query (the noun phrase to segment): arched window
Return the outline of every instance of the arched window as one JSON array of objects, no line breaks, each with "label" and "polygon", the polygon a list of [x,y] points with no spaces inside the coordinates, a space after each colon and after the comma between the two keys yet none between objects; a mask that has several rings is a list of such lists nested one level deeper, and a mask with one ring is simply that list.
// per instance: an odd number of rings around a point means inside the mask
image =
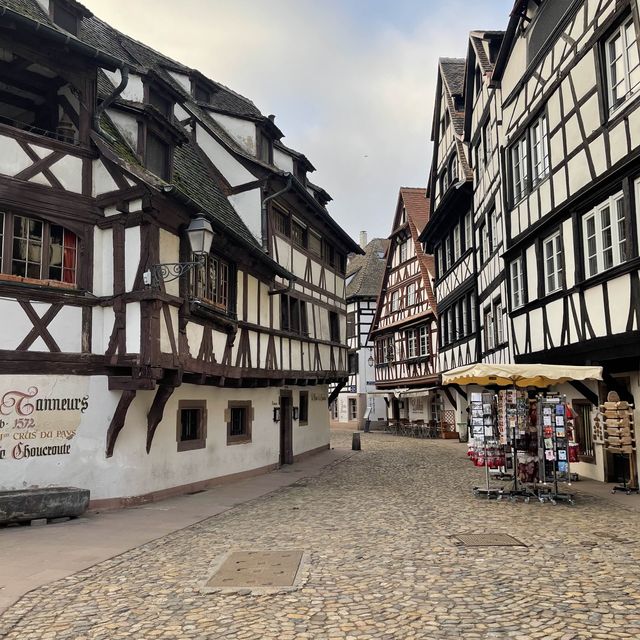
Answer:
[{"label": "arched window", "polygon": [[27,279],[56,281],[73,285],[77,283],[77,263],[78,241],[76,234],[60,225],[10,212],[0,212],[0,273]]}]

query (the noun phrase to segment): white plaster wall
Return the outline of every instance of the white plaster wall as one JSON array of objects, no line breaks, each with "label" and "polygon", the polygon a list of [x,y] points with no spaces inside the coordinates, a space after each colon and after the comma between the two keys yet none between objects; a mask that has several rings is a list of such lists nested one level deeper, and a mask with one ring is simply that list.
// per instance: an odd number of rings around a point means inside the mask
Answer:
[{"label": "white plaster wall", "polygon": [[[129,73],[127,84],[120,95],[123,99],[141,103],[144,101],[143,81],[140,75]],[[121,73],[119,69],[114,72],[105,70],[104,71],[116,88],[121,83]]]},{"label": "white plaster wall", "polygon": [[140,302],[126,303],[126,353],[139,353],[140,349],[141,317]]},{"label": "white plaster wall", "polygon": [[137,272],[140,260],[140,226],[125,228],[125,287],[126,291],[132,291],[134,286],[135,277]]},{"label": "white plaster wall", "polygon": [[200,125],[196,124],[196,138],[198,143],[207,156],[232,186],[246,183],[255,180],[255,176],[247,170],[219,143]]},{"label": "white plaster wall", "polygon": [[169,74],[178,84],[182,86],[184,90],[190,93],[191,89],[191,84],[190,79],[187,75],[174,71],[168,71]]},{"label": "white plaster wall", "polygon": [[[293,454],[297,455],[316,448],[328,445],[330,433],[328,403],[327,405],[328,391],[327,384],[309,387],[305,387],[304,391],[308,391],[308,424],[301,426],[297,420],[293,422]],[[293,406],[299,406],[299,390],[294,390],[293,397]]]},{"label": "white plaster wall", "polygon": [[[282,151],[278,149],[274,148],[273,153],[273,159],[275,166],[284,171],[288,172],[293,173],[294,169],[294,165],[293,158],[289,155]],[[309,188],[306,189],[313,195],[313,191]]]},{"label": "white plaster wall", "polygon": [[50,169],[53,174],[61,183],[66,190],[78,193],[82,193],[82,161],[80,158],[67,154],[51,166]]},{"label": "white plaster wall", "polygon": [[7,136],[0,136],[0,174],[11,176],[15,175],[33,164],[33,162],[22,149],[19,145],[16,140]]},{"label": "white plaster wall", "polygon": [[104,166],[102,160],[93,160],[92,185],[92,197],[105,193],[118,190],[118,186],[113,179]]},{"label": "white plaster wall", "polygon": [[261,192],[259,188],[228,196],[229,200],[236,211],[258,242],[262,242],[262,223]]},{"label": "white plaster wall", "polygon": [[0,298],[0,316],[2,319],[2,331],[0,331],[0,349],[5,350],[14,350],[25,337],[32,327],[31,322],[26,315],[16,300]]},{"label": "white plaster wall", "polygon": [[[159,243],[159,263],[175,263],[179,262],[179,237],[172,233],[160,228]],[[165,289],[168,294],[178,296],[179,294],[179,278],[165,283]]]},{"label": "white plaster wall", "polygon": [[82,330],[82,307],[64,306],[49,324],[47,328],[62,352],[75,353],[79,353],[82,348],[81,342]]},{"label": "white plaster wall", "polygon": [[[167,403],[163,419],[157,428],[150,453],[146,454],[146,416],[154,397],[153,391],[139,392],[129,408],[126,423],[118,438],[112,458],[105,458],[106,432],[122,392],[109,391],[107,377],[95,376],[80,381],[88,381],[89,406],[82,416],[68,455],[52,456],[15,460],[6,458],[2,461],[3,473],[0,477],[0,489],[4,490],[43,486],[76,486],[90,489],[92,499],[133,496],[276,464],[279,456],[279,424],[273,421],[273,407],[279,404],[279,389],[224,389],[185,384],[177,389]],[[309,425],[303,428],[294,422],[293,431],[294,455],[329,443],[329,426],[325,387],[309,387]],[[179,400],[202,400],[207,401],[207,430],[206,449],[178,452],[176,441],[176,420]],[[254,411],[251,443],[227,445],[224,413],[229,400],[251,400]],[[294,402],[298,402],[298,390],[294,387]],[[0,441],[0,448],[8,449],[4,441]]]},{"label": "white plaster wall", "polygon": [[254,122],[231,116],[210,111],[209,115],[224,128],[227,133],[243,148],[252,155],[256,155],[256,127]]},{"label": "white plaster wall", "polygon": [[137,149],[138,131],[138,125],[135,117],[113,109],[107,110],[108,114],[129,145],[133,150]]},{"label": "white plaster wall", "polygon": [[93,289],[94,294],[98,296],[105,296],[113,294],[113,235],[111,229],[100,229],[94,226]]}]

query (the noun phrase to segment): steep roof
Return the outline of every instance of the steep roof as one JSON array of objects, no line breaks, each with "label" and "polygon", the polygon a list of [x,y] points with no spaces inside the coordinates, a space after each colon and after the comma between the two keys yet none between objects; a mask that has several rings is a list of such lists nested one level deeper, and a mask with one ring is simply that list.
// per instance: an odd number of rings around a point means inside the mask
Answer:
[{"label": "steep roof", "polygon": [[[464,110],[462,100],[464,85],[464,81],[466,60],[463,58],[439,58],[439,66],[445,90],[445,95],[455,132],[460,135],[463,133],[464,123]],[[456,97],[460,98],[456,103]]]},{"label": "steep roof", "polygon": [[353,277],[346,287],[346,299],[361,297],[378,298],[384,274],[386,262],[385,258],[389,243],[389,239],[375,238],[370,241],[364,249],[364,255],[350,254],[345,278]]},{"label": "steep roof", "polygon": [[430,213],[430,203],[426,196],[426,189],[422,188],[400,187],[400,197],[402,198],[408,218],[413,221],[419,233],[428,222]]}]

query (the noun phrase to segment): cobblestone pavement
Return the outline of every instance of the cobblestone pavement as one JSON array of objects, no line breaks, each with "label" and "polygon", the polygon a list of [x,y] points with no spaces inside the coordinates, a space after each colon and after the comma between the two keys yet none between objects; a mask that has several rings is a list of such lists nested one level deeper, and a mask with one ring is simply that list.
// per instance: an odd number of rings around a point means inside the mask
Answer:
[{"label": "cobblestone pavement", "polygon": [[[581,497],[575,506],[487,501],[473,497],[469,487],[482,479],[482,470],[474,468],[464,459],[464,446],[450,441],[421,441],[376,433],[362,435],[363,451],[311,478],[155,541],[28,594],[0,618],[0,637],[13,640],[84,639],[227,639],[231,640],[446,639],[640,639],[640,538],[638,514],[595,497]],[[204,594],[199,590],[216,558],[230,549],[305,549],[310,557],[308,580],[300,590],[281,594]],[[467,548],[454,545],[450,536],[463,533],[507,533],[526,543],[527,547]],[[335,433],[337,444],[348,445],[350,433]]]}]

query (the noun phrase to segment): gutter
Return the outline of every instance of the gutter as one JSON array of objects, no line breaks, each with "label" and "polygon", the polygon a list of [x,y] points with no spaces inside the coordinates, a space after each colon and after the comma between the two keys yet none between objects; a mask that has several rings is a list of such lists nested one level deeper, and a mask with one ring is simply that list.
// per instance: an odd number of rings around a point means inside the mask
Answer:
[{"label": "gutter", "polygon": [[163,193],[174,197],[186,205],[196,210],[205,214],[212,225],[219,233],[225,233],[233,237],[233,239],[247,249],[249,253],[268,265],[273,270],[275,274],[290,281],[295,280],[295,276],[276,262],[266,253],[237,234],[229,228],[222,225],[209,213],[199,204],[181,191],[174,185],[168,184],[160,188]]},{"label": "gutter", "polygon": [[293,186],[293,175],[287,172],[283,177],[288,177],[287,185],[279,191],[262,199],[261,214],[262,247],[264,251],[268,251],[267,236],[268,238],[267,209],[267,203],[272,200],[291,190]]},{"label": "gutter", "polygon": [[12,19],[16,22],[24,27],[29,28],[40,36],[56,42],[65,46],[90,59],[94,60],[110,70],[114,71],[122,66],[123,61],[83,42],[72,36],[63,33],[52,27],[6,7],[2,6],[0,9],[0,18],[5,17]]},{"label": "gutter", "polygon": [[112,143],[116,142],[115,141],[112,136],[107,133],[101,128],[100,119],[102,114],[120,95],[125,88],[128,82],[129,74],[128,66],[122,65],[119,69],[121,73],[121,80],[118,86],[114,90],[96,109],[93,120],[94,129],[101,135],[107,139]]}]

